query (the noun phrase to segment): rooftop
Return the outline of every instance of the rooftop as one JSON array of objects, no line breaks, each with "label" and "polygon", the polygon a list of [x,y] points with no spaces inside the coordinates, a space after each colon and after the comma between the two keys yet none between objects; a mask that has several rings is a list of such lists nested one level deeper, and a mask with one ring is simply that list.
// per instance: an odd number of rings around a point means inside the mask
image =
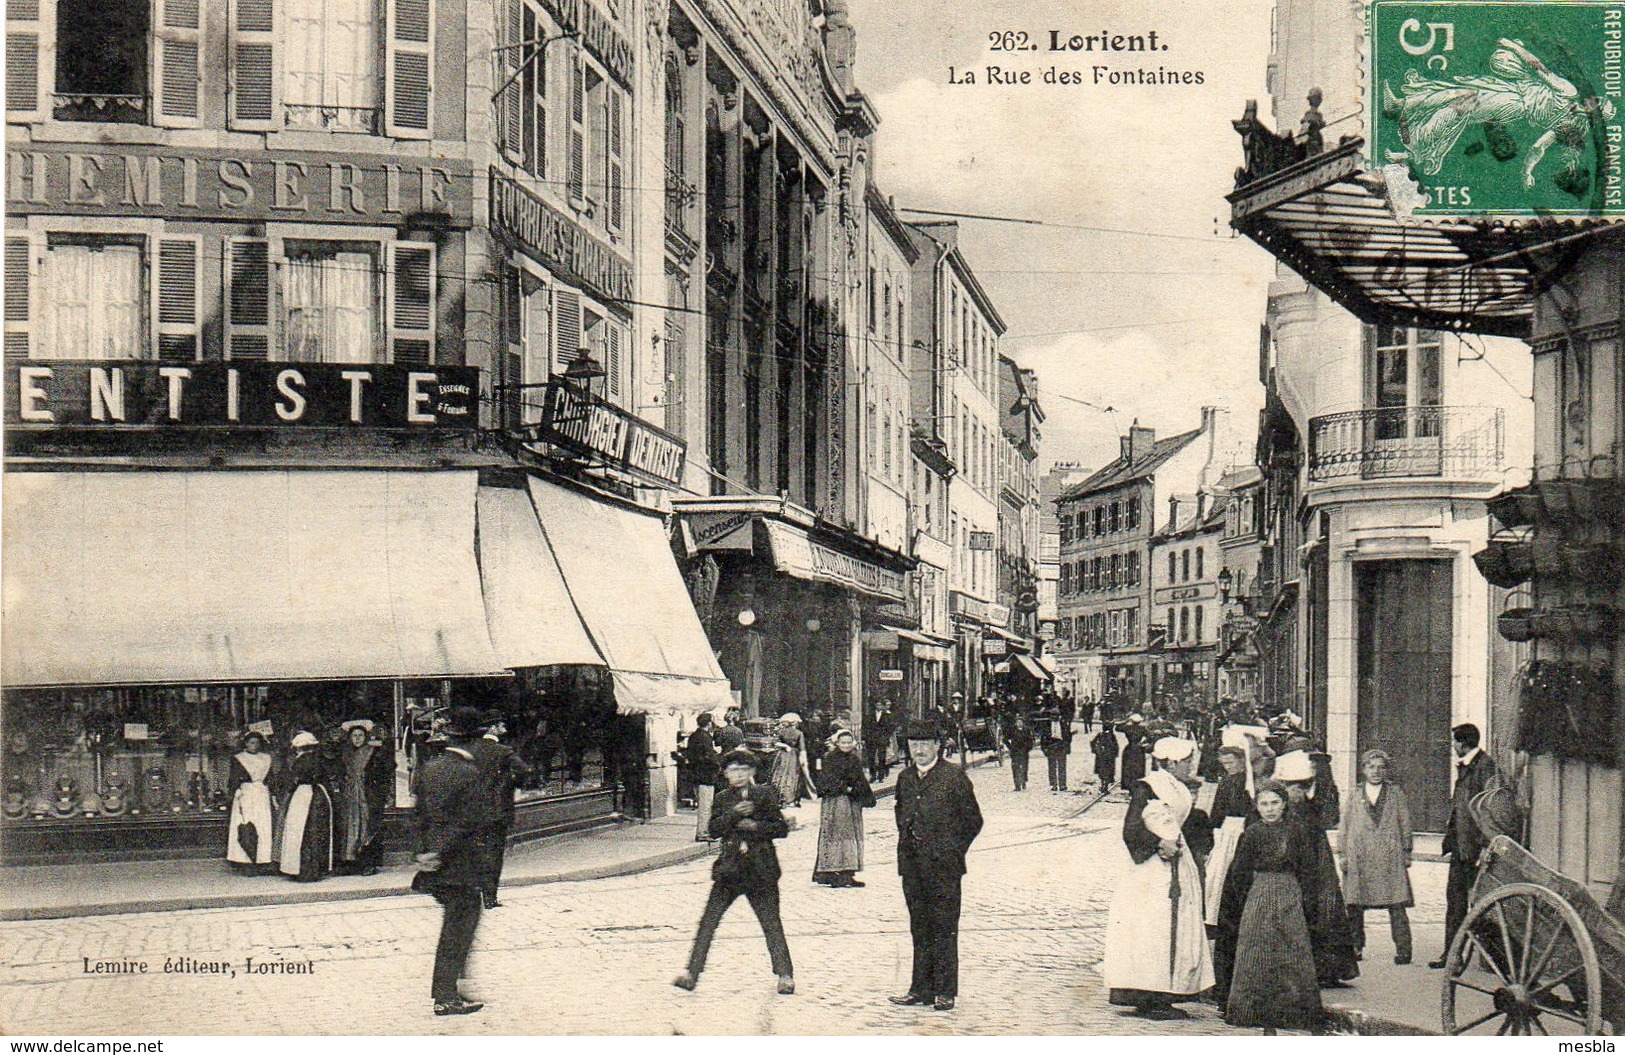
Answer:
[{"label": "rooftop", "polygon": [[1149,476],[1170,459],[1192,443],[1203,433],[1199,428],[1154,442],[1146,453],[1131,462],[1122,456],[1079,483],[1062,492],[1060,499],[1074,498],[1105,490]]}]

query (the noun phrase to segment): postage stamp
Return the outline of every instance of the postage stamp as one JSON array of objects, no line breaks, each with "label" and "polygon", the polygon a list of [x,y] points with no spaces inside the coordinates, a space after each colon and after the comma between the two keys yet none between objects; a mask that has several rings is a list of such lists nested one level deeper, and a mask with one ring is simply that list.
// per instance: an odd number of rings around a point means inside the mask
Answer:
[{"label": "postage stamp", "polygon": [[1619,218],[1625,215],[1625,185],[1622,181],[1622,35],[1625,6],[1615,3],[1484,0],[1477,2],[1378,0],[1370,8],[1367,81],[1370,148],[1375,165],[1405,165],[1427,199],[1415,212],[1418,217]]}]

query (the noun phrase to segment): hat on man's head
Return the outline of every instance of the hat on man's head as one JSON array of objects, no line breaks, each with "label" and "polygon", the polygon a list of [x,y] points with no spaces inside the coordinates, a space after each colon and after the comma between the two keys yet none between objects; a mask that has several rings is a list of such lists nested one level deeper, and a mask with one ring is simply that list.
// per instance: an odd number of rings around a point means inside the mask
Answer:
[{"label": "hat on man's head", "polygon": [[905,729],[905,741],[938,741],[940,737],[939,730],[931,723],[917,720],[913,720],[908,723]]},{"label": "hat on man's head", "polygon": [[724,768],[734,765],[745,765],[755,769],[759,767],[759,760],[755,753],[747,748],[741,747],[727,752],[722,758],[721,762]]},{"label": "hat on man's head", "polygon": [[452,708],[447,720],[444,732],[451,737],[469,738],[478,737],[485,724],[483,712],[477,708],[466,706]]},{"label": "hat on man's head", "polygon": [[506,724],[506,717],[503,712],[496,710],[488,710],[481,716],[481,725],[488,728],[500,724]]}]

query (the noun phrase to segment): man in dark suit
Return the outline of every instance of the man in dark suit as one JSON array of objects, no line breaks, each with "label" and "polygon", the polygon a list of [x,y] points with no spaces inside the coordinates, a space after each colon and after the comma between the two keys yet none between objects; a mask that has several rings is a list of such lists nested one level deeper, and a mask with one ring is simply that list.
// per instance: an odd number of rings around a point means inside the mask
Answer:
[{"label": "man in dark suit", "polygon": [[789,831],[778,792],[772,785],[754,782],[758,760],[748,748],[736,748],[721,759],[727,786],[715,795],[709,833],[723,844],[712,869],[713,885],[694,940],[687,968],[672,982],[677,988],[693,991],[705,965],[712,940],[725,912],[740,895],[746,896],[764,932],[780,995],[794,994],[793,967],[781,920],[778,882],[782,873],[772,841],[786,836]]},{"label": "man in dark suit", "polygon": [[467,745],[479,769],[488,794],[496,811],[496,820],[485,834],[481,886],[484,908],[491,909],[503,907],[497,893],[508,839],[516,815],[515,790],[522,779],[531,772],[531,767],[509,746],[501,742],[500,737],[506,732],[505,719],[501,712],[491,711],[480,717],[481,736]]},{"label": "man in dark suit", "polygon": [[721,777],[718,753],[714,745],[711,732],[713,720],[711,713],[701,713],[696,718],[697,728],[688,735],[684,755],[694,786],[697,811],[695,840],[711,842],[709,829],[716,784]]},{"label": "man in dark suit", "polygon": [[465,998],[458,989],[482,911],[481,891],[487,834],[501,819],[471,747],[480,736],[480,712],[472,708],[457,708],[452,714],[445,732],[449,741],[445,749],[427,762],[419,774],[416,791],[421,852],[416,856],[420,869],[412,884],[414,890],[432,895],[443,907],[443,920],[433,968],[432,995],[435,1015],[461,1015],[480,1011],[482,1003]]},{"label": "man in dark suit", "polygon": [[1468,808],[1474,797],[1499,785],[1499,775],[1495,762],[1480,748],[1481,734],[1476,724],[1464,723],[1452,729],[1453,746],[1457,761],[1451,812],[1446,825],[1441,851],[1450,856],[1446,895],[1445,952],[1428,966],[1435,969],[1444,968],[1450,944],[1466,917],[1473,885],[1477,877],[1479,856],[1486,843],[1485,837]]},{"label": "man in dark suit", "polygon": [[958,968],[958,928],[961,909],[961,882],[966,870],[965,855],[984,824],[971,781],[962,769],[942,760],[937,728],[925,723],[911,723],[906,734],[911,765],[899,775],[895,790],[898,833],[898,867],[909,915],[913,945],[913,971],[909,992],[888,999],[903,1006],[929,1004],[939,1011],[953,1010],[957,996]]}]

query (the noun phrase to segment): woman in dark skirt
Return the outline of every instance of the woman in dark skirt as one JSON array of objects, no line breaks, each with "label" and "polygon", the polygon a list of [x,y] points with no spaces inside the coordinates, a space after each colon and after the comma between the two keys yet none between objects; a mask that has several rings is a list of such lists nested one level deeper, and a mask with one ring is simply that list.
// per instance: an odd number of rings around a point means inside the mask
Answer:
[{"label": "woman in dark skirt", "polygon": [[317,738],[310,733],[301,731],[290,742],[295,754],[289,768],[288,783],[292,789],[285,812],[285,820],[280,849],[280,872],[297,881],[316,881],[331,873],[334,859],[333,812],[332,798],[324,781],[325,769]]},{"label": "woman in dark skirt", "polygon": [[863,809],[875,806],[876,800],[856,751],[855,735],[849,730],[840,728],[831,739],[831,749],[823,755],[816,783],[821,798],[819,835],[813,881],[835,887],[860,887],[866,885],[854,877],[863,867]]},{"label": "woman in dark skirt", "polygon": [[395,774],[393,752],[373,738],[374,724],[369,719],[345,722],[346,740],[341,752],[342,766],[341,791],[338,806],[343,834],[339,856],[345,871],[368,875],[377,873],[381,855],[380,833],[382,818],[392,790]]},{"label": "woman in dark skirt", "polygon": [[1242,834],[1225,880],[1215,947],[1216,993],[1229,1025],[1264,1028],[1267,1034],[1281,1028],[1319,1030],[1324,1017],[1305,907],[1316,902],[1318,880],[1315,869],[1314,835],[1300,823],[1286,818],[1288,793],[1283,785],[1270,780],[1256,790],[1256,805],[1261,819]]},{"label": "woman in dark skirt", "polygon": [[1320,783],[1314,761],[1306,752],[1299,750],[1282,754],[1276,761],[1275,777],[1285,785],[1289,795],[1288,818],[1301,824],[1309,836],[1316,881],[1313,900],[1305,903],[1318,979],[1322,987],[1340,988],[1359,975],[1354,932],[1348,915],[1337,867],[1325,830],[1338,824],[1339,814],[1335,788]]}]

